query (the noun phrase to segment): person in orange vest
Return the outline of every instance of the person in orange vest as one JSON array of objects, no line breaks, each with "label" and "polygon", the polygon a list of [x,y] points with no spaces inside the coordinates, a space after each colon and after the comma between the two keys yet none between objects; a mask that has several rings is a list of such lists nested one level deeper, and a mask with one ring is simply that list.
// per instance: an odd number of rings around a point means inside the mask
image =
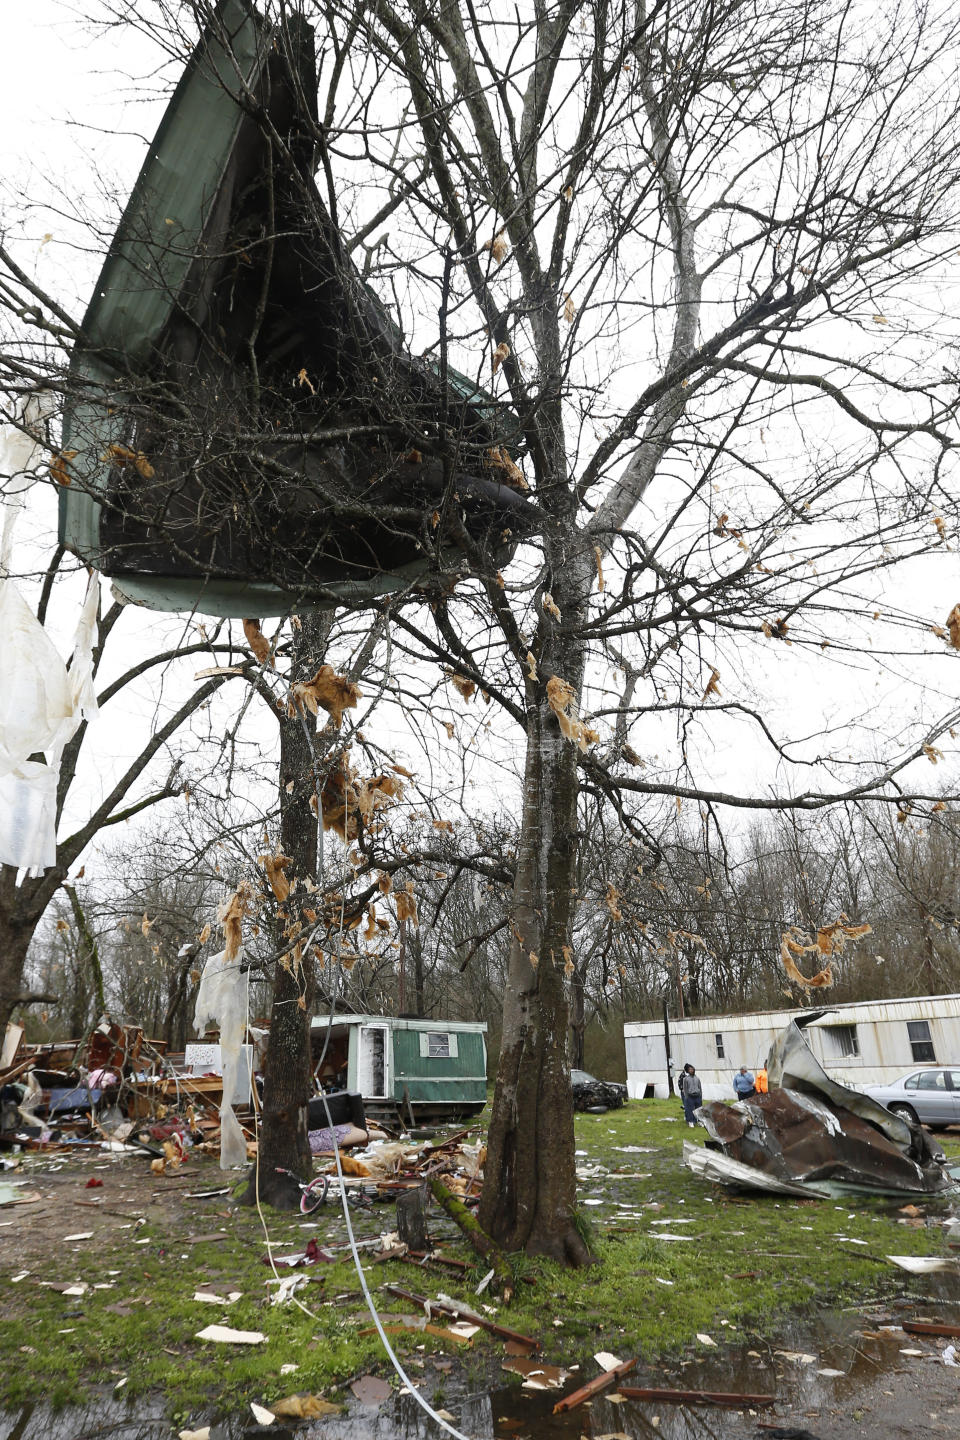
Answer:
[{"label": "person in orange vest", "polygon": [[765,1064],[756,1070],[754,1085],[757,1093],[768,1093],[768,1079],[766,1067]]}]

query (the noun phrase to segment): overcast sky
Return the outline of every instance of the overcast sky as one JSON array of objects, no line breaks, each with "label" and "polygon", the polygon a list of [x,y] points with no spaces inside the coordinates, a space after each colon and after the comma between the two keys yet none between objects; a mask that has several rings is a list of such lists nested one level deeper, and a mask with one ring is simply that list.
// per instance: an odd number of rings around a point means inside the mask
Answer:
[{"label": "overcast sky", "polygon": [[[20,195],[46,194],[51,206],[16,213],[17,242],[46,283],[63,295],[73,284],[78,298],[87,296],[100,260],[74,247],[73,195],[81,194],[108,231],[143,158],[144,139],[153,133],[163,108],[155,69],[160,57],[148,41],[125,32],[92,41],[76,13],[97,9],[97,0],[34,0],[27,4],[7,2],[0,60],[0,170]],[[771,711],[786,724],[791,712],[801,717],[801,729],[817,730],[821,710],[859,710],[873,717],[880,732],[930,708],[931,714],[960,689],[952,656],[944,654],[942,661],[828,669],[797,652],[769,646],[749,675],[723,677],[725,695],[742,685],[756,698],[772,700]],[[88,781],[87,796],[97,793],[135,749],[134,733],[158,696],[152,684],[143,684],[135,696],[116,703],[98,724],[98,761]],[[942,552],[911,568],[897,582],[912,604],[940,625],[960,594],[956,554]],[[719,727],[702,757],[713,783],[749,790],[756,782],[755,751],[745,746],[742,726]],[[146,615],[130,620],[125,662],[151,643],[153,619]],[[71,612],[51,618],[63,646],[72,628]],[[33,531],[31,564],[42,564],[42,540]],[[500,750],[503,759],[513,750],[519,763],[519,736],[515,734]],[[38,513],[47,525],[53,520],[49,496]],[[656,726],[650,724],[651,750],[657,745]],[[234,689],[227,706],[239,703]],[[911,685],[919,677],[929,689]],[[133,85],[124,76],[144,77]]]}]

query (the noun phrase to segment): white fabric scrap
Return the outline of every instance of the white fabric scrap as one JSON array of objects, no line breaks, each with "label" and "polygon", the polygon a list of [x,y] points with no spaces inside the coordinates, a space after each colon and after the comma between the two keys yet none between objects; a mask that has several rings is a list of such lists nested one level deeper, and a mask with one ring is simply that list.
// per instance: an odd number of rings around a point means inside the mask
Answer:
[{"label": "white fabric scrap", "polygon": [[197,994],[194,1023],[201,1038],[209,1026],[219,1027],[223,1089],[220,1110],[221,1136],[220,1168],[224,1170],[246,1165],[247,1156],[245,1137],[234,1112],[231,1100],[235,1092],[245,1028],[247,975],[239,970],[243,952],[242,947],[232,961],[226,963],[226,950],[210,957],[206,963]]}]

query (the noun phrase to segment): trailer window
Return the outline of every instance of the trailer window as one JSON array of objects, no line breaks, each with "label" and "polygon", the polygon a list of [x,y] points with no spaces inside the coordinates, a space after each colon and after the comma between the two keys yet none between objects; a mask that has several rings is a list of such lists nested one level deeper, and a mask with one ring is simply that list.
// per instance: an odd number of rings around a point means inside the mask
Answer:
[{"label": "trailer window", "polygon": [[856,1025],[852,1024],[834,1025],[824,1027],[825,1034],[829,1037],[833,1054],[839,1058],[858,1057],[860,1053]]},{"label": "trailer window", "polygon": [[718,1059],[723,1059],[725,1056],[724,1042],[722,1034],[715,1033],[716,1054]]},{"label": "trailer window", "polygon": [[427,1058],[458,1059],[458,1036],[452,1032],[421,1032],[419,1036],[420,1057]]},{"label": "trailer window", "polygon": [[928,1021],[922,1021],[907,1022],[908,1036],[911,1045],[912,1057],[915,1062],[935,1062],[936,1059]]}]

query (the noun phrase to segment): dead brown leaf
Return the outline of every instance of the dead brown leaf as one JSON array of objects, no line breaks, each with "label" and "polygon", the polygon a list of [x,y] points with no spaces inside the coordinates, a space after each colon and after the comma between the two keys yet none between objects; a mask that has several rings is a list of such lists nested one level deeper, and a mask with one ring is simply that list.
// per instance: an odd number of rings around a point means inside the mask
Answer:
[{"label": "dead brown leaf", "polygon": [[362,695],[360,688],[346,677],[336,673],[330,665],[322,665],[310,681],[291,685],[288,713],[292,715],[296,710],[305,708],[316,715],[320,706],[330,715],[331,723],[335,729],[340,729],[344,711],[355,708]]},{"label": "dead brown leaf", "polygon": [[261,665],[268,664],[273,667],[272,652],[270,644],[262,632],[259,619],[253,618],[244,618],[242,624],[245,637],[250,648]]}]

